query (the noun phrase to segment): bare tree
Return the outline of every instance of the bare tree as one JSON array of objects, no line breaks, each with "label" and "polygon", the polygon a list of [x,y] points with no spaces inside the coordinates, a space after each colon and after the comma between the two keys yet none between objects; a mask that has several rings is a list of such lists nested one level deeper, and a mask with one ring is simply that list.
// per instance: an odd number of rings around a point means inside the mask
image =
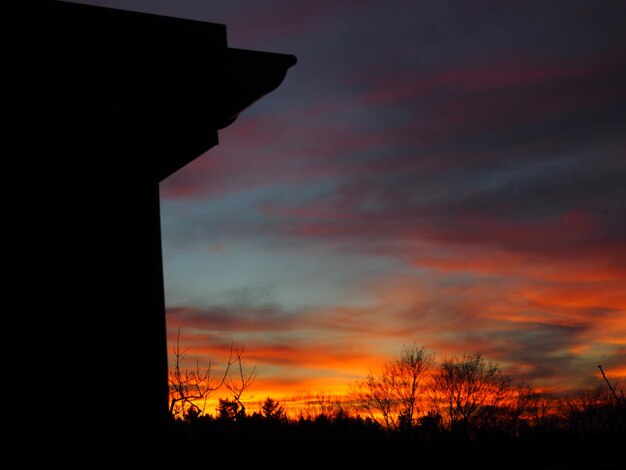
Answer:
[{"label": "bare tree", "polygon": [[611,428],[610,424],[615,416],[616,406],[613,402],[612,392],[601,384],[597,384],[594,386],[580,389],[579,391],[567,397],[562,397],[559,401],[559,412],[567,428],[583,436],[596,435],[604,430]]},{"label": "bare tree", "polygon": [[441,415],[446,420],[451,430],[469,434],[473,428],[479,425],[481,420],[490,420],[492,413],[499,412],[498,407],[511,397],[511,378],[507,375],[503,374],[498,364],[491,361],[486,361],[480,353],[474,353],[461,358],[453,357],[444,360],[439,369],[433,376],[434,403]]},{"label": "bare tree", "polygon": [[610,384],[604,372],[602,376],[608,387],[601,382],[594,386],[581,389],[568,397],[562,397],[559,401],[559,411],[566,427],[570,430],[585,436],[596,435],[618,431],[623,433],[626,428],[626,408],[623,407],[620,395],[615,391],[615,385]]},{"label": "bare tree", "polygon": [[423,347],[419,347],[415,344],[403,347],[400,358],[384,365],[381,372],[377,374],[370,373],[363,381],[358,381],[353,388],[352,395],[358,409],[362,410],[371,418],[389,430],[395,430],[401,427],[409,427],[415,424],[424,414],[424,398],[426,394],[430,368],[434,359],[434,354],[429,352]]},{"label": "bare tree", "polygon": [[178,330],[176,345],[172,349],[174,363],[170,370],[168,379],[169,383],[169,412],[175,418],[182,418],[192,415],[197,416],[204,413],[209,396],[224,385],[233,362],[233,348],[232,344],[227,363],[220,377],[212,377],[212,365],[210,361],[207,367],[201,369],[198,360],[194,369],[187,369],[182,366],[187,349],[180,349],[180,329]]},{"label": "bare tree", "polygon": [[235,356],[234,362],[237,364],[237,369],[236,378],[233,378],[232,374],[229,373],[225,383],[226,388],[232,393],[234,402],[235,402],[240,406],[238,413],[240,415],[245,415],[246,408],[241,399],[245,391],[251,387],[257,375],[255,365],[250,372],[245,372],[243,357],[244,347],[240,348],[234,348]]},{"label": "bare tree", "polygon": [[367,416],[388,430],[395,430],[397,427],[397,419],[394,413],[396,408],[395,400],[391,392],[392,388],[384,371],[379,376],[372,373],[368,374],[364,380],[356,382],[353,386],[351,396],[355,403],[356,408],[361,411],[365,412]]},{"label": "bare tree", "polygon": [[345,413],[344,407],[341,398],[331,395],[320,393],[322,394],[311,395],[303,397],[304,404],[300,412],[300,417],[303,419],[316,419],[322,417],[333,419]]},{"label": "bare tree", "polygon": [[555,398],[549,392],[539,391],[529,384],[517,386],[517,395],[515,405],[517,414],[520,419],[524,422],[534,426],[546,426],[553,415]]},{"label": "bare tree", "polygon": [[622,409],[622,411],[626,410],[626,397],[623,390],[620,391],[620,395],[618,395],[616,389],[617,385],[617,381],[613,384],[609,381],[602,366],[603,365],[598,365],[598,367],[604,380],[608,387],[615,400],[615,404]]},{"label": "bare tree", "polygon": [[475,416],[473,424],[480,425],[482,429],[497,430],[500,435],[507,435],[511,437],[518,436],[532,427],[546,426],[554,423],[553,416],[554,401],[549,393],[536,390],[532,385],[522,383],[510,388],[510,396],[498,404],[490,404],[479,409]]}]

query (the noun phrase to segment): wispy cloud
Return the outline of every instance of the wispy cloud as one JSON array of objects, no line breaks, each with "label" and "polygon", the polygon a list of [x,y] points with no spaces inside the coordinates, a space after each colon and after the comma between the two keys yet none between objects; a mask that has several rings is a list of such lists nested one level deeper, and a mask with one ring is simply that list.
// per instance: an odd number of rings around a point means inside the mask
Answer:
[{"label": "wispy cloud", "polygon": [[161,184],[165,264],[168,283],[170,343],[179,325],[192,357],[224,357],[233,342],[246,345],[251,361],[267,374],[262,380],[283,390],[341,383],[396,355],[403,343],[418,341],[441,356],[477,351],[498,360],[518,378],[556,388],[575,387],[596,374],[599,361],[620,377],[625,375],[626,293],[626,113],[626,38],[623,27],[626,6],[617,2],[557,1],[539,5],[532,2],[481,2],[480,10],[466,2],[317,2],[304,7],[293,2],[273,1],[260,5],[236,2],[185,12],[227,23],[232,43],[297,54],[299,60],[281,87],[220,133],[221,144]]}]

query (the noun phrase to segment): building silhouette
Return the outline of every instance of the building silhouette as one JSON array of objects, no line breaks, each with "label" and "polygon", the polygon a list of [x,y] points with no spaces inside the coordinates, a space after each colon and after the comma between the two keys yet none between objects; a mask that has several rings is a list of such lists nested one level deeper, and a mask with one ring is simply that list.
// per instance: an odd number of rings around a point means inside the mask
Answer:
[{"label": "building silhouette", "polygon": [[243,110],[279,86],[297,59],[292,55],[228,48],[225,25],[55,1],[20,1],[5,7],[4,29],[7,34],[3,50],[4,99],[5,257],[7,303],[12,300],[5,325],[11,360],[10,376],[15,397],[17,438],[40,450],[24,458],[83,468],[114,466],[120,468],[168,467],[167,397],[167,351],[159,211],[159,182],[218,143],[218,130],[232,124]]}]

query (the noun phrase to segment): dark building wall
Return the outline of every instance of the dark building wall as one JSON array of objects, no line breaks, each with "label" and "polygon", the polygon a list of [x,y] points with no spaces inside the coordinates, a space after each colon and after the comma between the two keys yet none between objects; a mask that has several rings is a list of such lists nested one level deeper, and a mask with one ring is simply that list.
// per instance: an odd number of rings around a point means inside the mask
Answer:
[{"label": "dark building wall", "polygon": [[4,57],[5,168],[4,178],[8,286],[19,301],[6,326],[18,351],[27,351],[14,360],[11,368],[23,413],[14,426],[27,430],[17,435],[45,451],[28,457],[79,468],[109,464],[119,468],[153,465],[160,469],[168,460],[167,353],[159,210],[159,181],[218,143],[217,130],[233,122],[241,110],[278,86],[295,59],[291,56],[228,49],[223,26],[53,2],[24,2],[8,22],[9,39]]},{"label": "dark building wall", "polygon": [[[15,147],[6,177],[15,179],[16,185],[11,198],[14,204],[11,222],[15,236],[13,246],[19,259],[13,275],[24,297],[15,333],[26,341],[18,346],[27,350],[32,361],[23,360],[23,387],[32,394],[24,405],[35,407],[37,420],[48,429],[43,444],[51,445],[51,458],[81,465],[86,454],[95,456],[97,462],[119,463],[128,459],[143,463],[164,458],[167,411],[167,364],[159,215],[158,179],[145,163],[153,156],[151,130],[139,111],[130,111],[124,116],[124,105],[133,108],[135,99],[125,98],[128,84],[107,72],[112,68],[119,72],[118,60],[105,60],[92,48],[58,49],[46,43],[22,49],[29,54],[13,72],[16,80],[12,89],[15,121],[9,126]],[[37,385],[27,381],[29,375],[35,376]],[[215,130],[207,133],[215,140]]]}]

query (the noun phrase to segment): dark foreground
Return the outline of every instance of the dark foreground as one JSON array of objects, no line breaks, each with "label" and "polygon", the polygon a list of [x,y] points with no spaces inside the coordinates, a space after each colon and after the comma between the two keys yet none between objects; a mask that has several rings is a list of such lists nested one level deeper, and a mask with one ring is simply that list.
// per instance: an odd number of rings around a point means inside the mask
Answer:
[{"label": "dark foreground", "polygon": [[177,422],[173,431],[172,464],[169,468],[180,470],[195,470],[212,468],[245,469],[261,466],[276,469],[312,468],[329,469],[408,469],[443,470],[465,468],[495,469],[588,470],[609,470],[626,469],[626,433],[621,429],[589,435],[555,430],[528,430],[521,435],[507,436],[500,433],[485,433],[471,436],[411,429],[391,434],[373,426],[348,420],[343,422],[323,420],[291,423],[251,422],[239,423],[220,423],[216,420],[200,420],[191,423]]}]

